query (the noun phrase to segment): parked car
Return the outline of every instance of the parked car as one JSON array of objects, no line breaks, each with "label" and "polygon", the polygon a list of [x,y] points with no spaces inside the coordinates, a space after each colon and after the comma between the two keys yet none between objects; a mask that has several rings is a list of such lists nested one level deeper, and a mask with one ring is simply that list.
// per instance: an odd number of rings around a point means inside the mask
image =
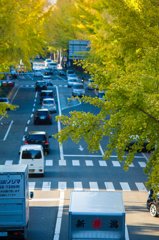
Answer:
[{"label": "parked car", "polygon": [[76,74],[68,74],[67,76],[67,80],[76,79],[78,80],[78,78]]},{"label": "parked car", "polygon": [[72,87],[72,96],[75,97],[75,96],[82,97],[85,93],[84,85],[81,83],[74,83],[74,85]]},{"label": "parked car", "polygon": [[46,67],[49,65],[47,64],[52,62],[52,60],[51,59],[47,59],[44,61]]},{"label": "parked car", "polygon": [[53,75],[53,70],[50,68],[48,68],[44,70],[44,75]]},{"label": "parked car", "polygon": [[36,82],[35,85],[35,91],[41,92],[39,91],[43,90],[47,90],[47,86],[46,82],[45,82],[41,80],[40,80]]},{"label": "parked car", "polygon": [[43,80],[47,85],[48,86],[49,85],[53,86],[52,80],[50,76],[48,75],[43,75]]},{"label": "parked car", "polygon": [[27,135],[26,137],[25,135],[25,144],[39,144],[43,146],[44,153],[48,153],[49,155],[50,151],[50,147],[49,138],[51,138],[51,136],[48,136],[46,132],[44,131],[31,131],[33,132],[29,132]]},{"label": "parked car", "polygon": [[52,119],[50,111],[47,109],[37,109],[34,115],[34,125],[42,123],[51,124],[52,124]]},{"label": "parked car", "polygon": [[73,83],[78,83],[78,80],[76,79],[69,79],[68,82],[68,87],[71,87],[75,84]]},{"label": "parked car", "polygon": [[34,77],[42,77],[43,76],[41,70],[37,69],[35,70],[34,71]]},{"label": "parked car", "polygon": [[10,103],[8,99],[5,97],[0,97],[0,105],[5,104],[6,104],[6,110],[10,110],[10,106],[9,108]]},{"label": "parked car", "polygon": [[153,190],[151,188],[148,194],[147,204],[147,208],[150,212],[151,216],[156,217],[159,215],[159,193],[157,194],[157,198],[154,198],[153,194]]},{"label": "parked car", "polygon": [[51,98],[45,98],[47,99],[43,99],[42,104],[42,108],[44,108],[45,110],[45,108],[49,110],[51,112],[56,112],[56,107],[55,100]]},{"label": "parked car", "polygon": [[54,95],[53,90],[42,90],[39,95],[40,100],[40,104],[41,104],[44,98],[50,98],[54,99]]}]

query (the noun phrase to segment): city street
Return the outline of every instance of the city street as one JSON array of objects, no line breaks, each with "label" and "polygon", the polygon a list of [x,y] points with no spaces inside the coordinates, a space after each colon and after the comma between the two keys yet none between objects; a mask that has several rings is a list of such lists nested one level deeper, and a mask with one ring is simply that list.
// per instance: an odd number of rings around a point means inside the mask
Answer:
[{"label": "city street", "polygon": [[[126,223],[128,231],[126,234],[126,240],[157,240],[159,235],[159,230],[158,226],[159,218],[152,218],[146,208],[147,194],[148,192],[145,186],[146,178],[143,172],[147,159],[147,154],[137,153],[133,162],[127,172],[123,170],[123,163],[118,161],[115,150],[110,159],[106,161],[102,158],[105,149],[110,139],[106,138],[101,142],[101,147],[99,151],[95,153],[88,153],[87,145],[83,139],[77,144],[69,140],[60,146],[56,139],[53,136],[50,140],[50,154],[45,156],[45,173],[44,177],[33,176],[29,178],[29,190],[34,192],[34,197],[30,202],[30,216],[27,240],[32,240],[36,239],[41,240],[68,240],[68,214],[70,198],[70,194],[72,190],[117,191],[123,191],[124,204],[126,213]],[[19,164],[19,150],[21,145],[25,144],[25,135],[31,131],[46,131],[48,135],[54,135],[62,128],[61,124],[55,121],[55,117],[61,114],[68,115],[71,110],[90,112],[97,114],[99,109],[88,104],[81,103],[77,100],[68,102],[68,98],[71,97],[72,91],[67,85],[66,77],[59,76],[57,71],[53,76],[53,86],[49,86],[48,89],[53,89],[55,96],[57,108],[57,112],[52,114],[53,121],[52,125],[34,125],[33,123],[35,110],[42,107],[39,102],[39,95],[35,90],[35,83],[39,78],[30,73],[19,76],[14,90],[10,96],[10,101],[15,105],[19,106],[16,111],[8,111],[8,118],[1,118],[0,123],[0,164],[4,165]],[[86,96],[96,97],[95,91],[86,89]]]}]

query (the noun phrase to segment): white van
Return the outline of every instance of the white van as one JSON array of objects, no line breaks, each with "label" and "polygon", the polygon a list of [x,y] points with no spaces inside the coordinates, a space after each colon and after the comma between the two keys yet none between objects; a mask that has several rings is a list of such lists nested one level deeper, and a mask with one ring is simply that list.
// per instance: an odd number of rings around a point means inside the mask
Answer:
[{"label": "white van", "polygon": [[52,70],[57,70],[57,62],[49,62],[48,64],[48,68],[52,68]]},{"label": "white van", "polygon": [[32,144],[27,144],[29,145],[25,145],[21,146],[19,154],[20,154],[20,157],[19,164],[27,164],[28,166],[28,174],[41,174],[39,175],[44,176],[44,165],[45,167],[44,160],[44,156],[43,149],[42,145]]}]

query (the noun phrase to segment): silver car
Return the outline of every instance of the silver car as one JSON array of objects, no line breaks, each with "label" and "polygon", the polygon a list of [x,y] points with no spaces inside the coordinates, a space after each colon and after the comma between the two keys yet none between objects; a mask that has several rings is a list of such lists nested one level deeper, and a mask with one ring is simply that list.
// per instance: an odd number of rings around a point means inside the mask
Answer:
[{"label": "silver car", "polygon": [[34,71],[34,77],[42,77],[42,73],[41,70],[37,69],[35,70]]},{"label": "silver car", "polygon": [[76,79],[69,79],[68,82],[68,87],[71,87],[75,84],[73,83],[78,83],[78,80]]},{"label": "silver car", "polygon": [[51,112],[56,112],[56,107],[55,100],[51,98],[45,98],[47,99],[44,98],[42,102],[42,108],[47,109]]},{"label": "silver car", "polygon": [[53,86],[52,80],[50,76],[48,75],[43,75],[43,81],[47,83],[47,85],[49,85]]},{"label": "silver car", "polygon": [[72,96],[75,97],[76,96],[81,97],[86,94],[85,93],[84,85],[81,83],[74,83],[73,87],[72,88]]},{"label": "silver car", "polygon": [[78,81],[78,78],[76,74],[68,74],[67,76],[67,80],[73,79],[77,79]]}]

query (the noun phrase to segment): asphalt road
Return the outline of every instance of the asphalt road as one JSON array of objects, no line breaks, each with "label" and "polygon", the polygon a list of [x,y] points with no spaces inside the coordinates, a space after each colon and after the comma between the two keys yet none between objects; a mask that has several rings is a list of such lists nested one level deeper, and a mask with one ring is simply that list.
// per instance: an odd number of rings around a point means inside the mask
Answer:
[{"label": "asphalt road", "polygon": [[[127,236],[126,240],[157,240],[159,235],[158,222],[159,218],[152,218],[146,208],[147,192],[145,185],[146,177],[143,173],[143,169],[146,163],[146,156],[140,153],[136,155],[132,165],[126,173],[123,169],[123,163],[120,163],[114,150],[110,160],[104,161],[102,157],[105,148],[109,141],[106,137],[101,143],[101,148],[98,152],[93,154],[88,152],[87,145],[83,139],[77,144],[73,143],[70,139],[60,147],[56,139],[50,138],[50,154],[45,156],[45,174],[44,178],[33,176],[29,178],[29,187],[30,191],[34,191],[34,197],[30,202],[30,219],[28,231],[28,240],[38,239],[39,240],[63,240],[68,239],[68,213],[70,198],[70,194],[72,190],[87,190],[104,191],[108,190],[115,191],[123,191],[124,204],[126,213],[126,222],[128,229],[129,237]],[[91,112],[97,114],[100,110],[87,104],[79,103],[78,100],[69,102],[67,97],[71,97],[71,89],[67,87],[67,82],[65,77],[60,77],[57,73],[53,75],[53,87],[48,87],[55,92],[57,103],[57,112],[52,115],[53,121],[53,125],[33,125],[33,119],[36,109],[40,108],[39,97],[34,88],[35,82],[39,77],[34,78],[32,73],[20,76],[16,83],[16,87],[10,96],[12,103],[19,106],[17,110],[8,112],[8,118],[1,119],[0,124],[0,164],[18,164],[19,160],[19,152],[20,146],[24,144],[24,137],[29,131],[38,130],[46,131],[50,135],[57,133],[62,126],[55,121],[55,116],[59,114],[69,115],[69,112],[73,110]],[[86,90],[86,94],[93,97],[96,96],[94,90]]]}]

